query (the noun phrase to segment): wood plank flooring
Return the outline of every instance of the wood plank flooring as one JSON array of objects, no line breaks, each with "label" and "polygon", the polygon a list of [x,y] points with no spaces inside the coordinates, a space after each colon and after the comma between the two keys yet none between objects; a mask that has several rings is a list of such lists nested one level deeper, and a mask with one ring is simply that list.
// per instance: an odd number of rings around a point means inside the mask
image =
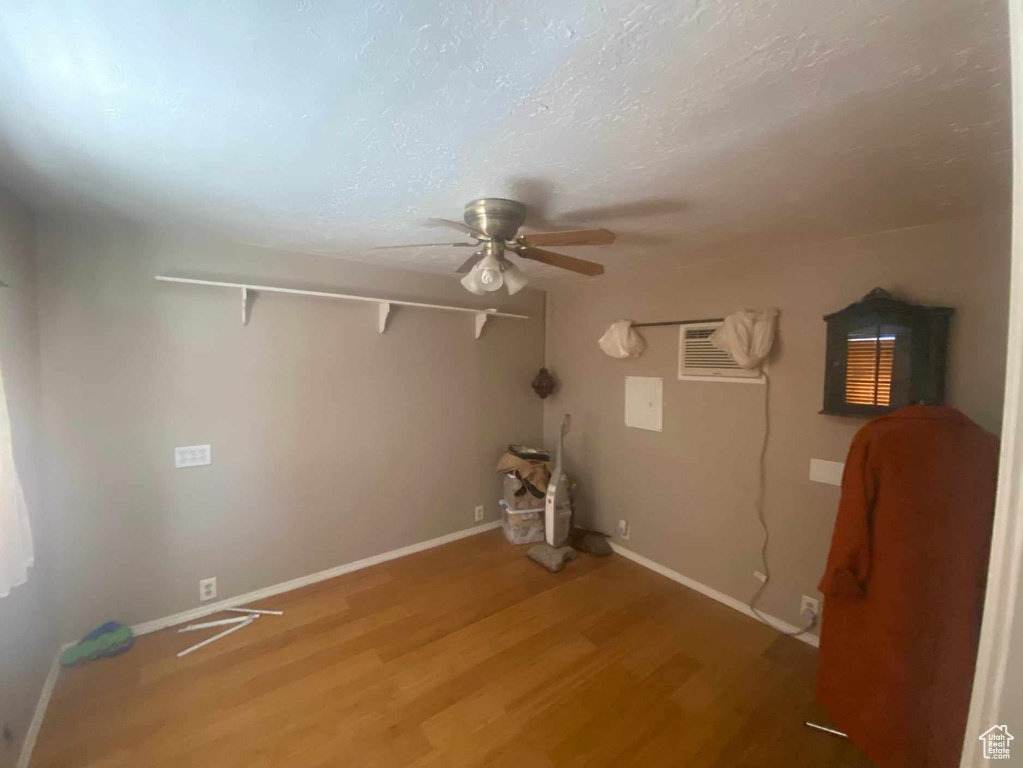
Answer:
[{"label": "wood plank flooring", "polygon": [[868,762],[852,744],[803,728],[804,717],[823,717],[811,700],[817,652],[734,611],[616,555],[605,559],[582,556],[559,574],[548,574],[494,531],[272,598],[259,607],[284,609],[283,617],[266,617],[223,640],[178,660],[174,654],[206,635],[166,630],[142,637],[126,655],[62,672],[35,750],[32,766],[408,766],[418,768],[438,766],[868,766]]}]

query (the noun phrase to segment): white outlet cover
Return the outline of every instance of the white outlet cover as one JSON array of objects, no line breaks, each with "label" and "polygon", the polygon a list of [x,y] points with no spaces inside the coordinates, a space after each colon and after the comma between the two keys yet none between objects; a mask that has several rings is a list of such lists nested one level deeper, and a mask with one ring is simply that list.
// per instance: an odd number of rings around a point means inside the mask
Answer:
[{"label": "white outlet cover", "polygon": [[838,486],[841,486],[844,469],[844,463],[817,459],[810,459],[809,480],[816,482]]},{"label": "white outlet cover", "polygon": [[212,578],[204,579],[199,581],[200,597],[200,601],[207,601],[216,598],[217,591],[216,578]]},{"label": "white outlet cover", "polygon": [[185,468],[189,467],[211,465],[211,445],[197,445],[193,446],[175,447],[175,468]]},{"label": "white outlet cover", "polygon": [[625,381],[625,426],[652,431],[662,432],[663,379],[659,377],[644,377],[626,376]]},{"label": "white outlet cover", "polygon": [[800,611],[801,615],[806,612],[809,611],[815,615],[819,615],[820,609],[820,604],[818,599],[803,594],[801,598]]},{"label": "white outlet cover", "polygon": [[484,506],[480,505],[475,507],[474,514],[474,518],[476,522],[481,522],[484,518]]}]

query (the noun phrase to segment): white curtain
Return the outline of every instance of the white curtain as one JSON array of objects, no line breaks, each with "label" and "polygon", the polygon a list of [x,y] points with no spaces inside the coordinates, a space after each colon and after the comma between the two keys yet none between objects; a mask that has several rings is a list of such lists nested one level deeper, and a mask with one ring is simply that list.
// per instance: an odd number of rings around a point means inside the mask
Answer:
[{"label": "white curtain", "polygon": [[23,584],[27,580],[28,570],[34,561],[33,544],[24,494],[14,463],[10,422],[3,380],[0,373],[0,597],[5,597],[13,587]]}]

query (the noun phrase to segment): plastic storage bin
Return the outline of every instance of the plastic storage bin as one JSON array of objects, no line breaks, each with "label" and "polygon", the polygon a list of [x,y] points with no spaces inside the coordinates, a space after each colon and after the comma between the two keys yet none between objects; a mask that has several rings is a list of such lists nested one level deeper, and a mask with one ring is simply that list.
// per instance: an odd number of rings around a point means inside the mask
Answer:
[{"label": "plastic storage bin", "polygon": [[536,543],[544,541],[544,508],[540,506],[529,509],[511,509],[506,501],[502,500],[500,504],[503,510],[502,528],[506,539],[513,544],[523,544]]}]

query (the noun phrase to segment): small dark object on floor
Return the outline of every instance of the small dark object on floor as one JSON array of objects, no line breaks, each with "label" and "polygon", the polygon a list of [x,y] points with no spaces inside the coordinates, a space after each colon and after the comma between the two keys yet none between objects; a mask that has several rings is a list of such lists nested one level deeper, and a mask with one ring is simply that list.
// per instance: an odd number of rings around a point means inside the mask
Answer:
[{"label": "small dark object on floor", "polygon": [[602,557],[610,556],[613,552],[610,544],[607,540],[607,534],[596,531],[578,528],[573,528],[571,535],[571,545],[578,550],[595,556]]},{"label": "small dark object on floor", "polygon": [[577,554],[575,550],[568,546],[555,548],[545,543],[533,545],[527,552],[527,556],[552,572],[557,572],[563,569],[567,562],[575,558]]}]

